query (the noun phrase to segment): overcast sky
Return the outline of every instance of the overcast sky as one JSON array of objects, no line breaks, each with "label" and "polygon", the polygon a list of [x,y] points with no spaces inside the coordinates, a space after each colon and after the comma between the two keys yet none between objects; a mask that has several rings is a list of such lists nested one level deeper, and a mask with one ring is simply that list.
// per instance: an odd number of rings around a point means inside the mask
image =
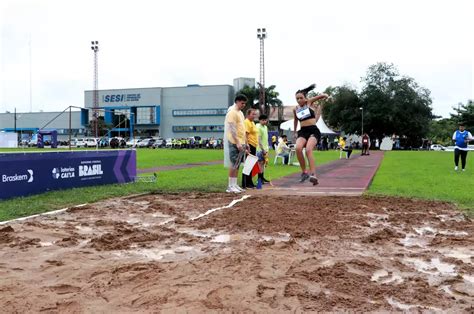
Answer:
[{"label": "overcast sky", "polygon": [[93,53],[90,47],[90,40],[99,40],[99,89],[183,86],[189,84],[213,85],[224,84],[232,85],[235,77],[259,77],[259,44],[256,34],[256,28],[266,27],[268,34],[265,45],[266,86],[275,84],[285,105],[295,104],[294,91],[315,82],[319,92],[330,85],[334,86],[348,83],[361,90],[360,80],[369,66],[378,62],[394,63],[402,74],[413,77],[420,85],[432,91],[434,113],[447,117],[452,110],[452,106],[474,98],[474,31],[471,0],[429,1],[420,0],[374,1],[327,0],[259,1],[175,0],[171,1],[39,0],[1,0],[0,5],[1,45],[0,49],[1,67],[0,112],[17,110],[21,112],[30,110],[30,96],[33,111],[59,111],[70,105],[84,106],[84,90],[93,89]]}]

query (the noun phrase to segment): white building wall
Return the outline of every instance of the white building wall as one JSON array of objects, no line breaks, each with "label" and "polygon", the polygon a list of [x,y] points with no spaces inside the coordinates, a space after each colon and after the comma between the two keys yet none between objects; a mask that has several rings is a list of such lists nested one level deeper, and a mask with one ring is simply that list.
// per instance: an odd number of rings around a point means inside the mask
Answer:
[{"label": "white building wall", "polygon": [[255,79],[253,78],[246,78],[240,77],[242,78],[237,78],[233,80],[233,84],[235,92],[236,93],[246,86],[253,87],[255,87]]},{"label": "white building wall", "polygon": [[223,125],[225,116],[173,116],[173,110],[214,109],[228,108],[233,102],[233,87],[229,85],[218,85],[214,86],[178,87],[163,89],[163,105],[161,109],[162,120],[161,129],[161,136],[165,138],[181,138],[193,136],[200,136],[204,138],[214,137],[219,138],[223,137],[223,132],[194,132],[190,130],[190,132],[173,132],[173,126]]}]

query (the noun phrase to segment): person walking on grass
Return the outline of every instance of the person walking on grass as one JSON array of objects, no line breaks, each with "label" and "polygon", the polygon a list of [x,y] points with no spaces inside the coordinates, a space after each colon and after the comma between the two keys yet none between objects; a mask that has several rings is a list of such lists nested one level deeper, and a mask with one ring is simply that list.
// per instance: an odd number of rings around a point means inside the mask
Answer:
[{"label": "person walking on grass", "polygon": [[235,98],[235,104],[228,109],[225,119],[224,126],[224,166],[229,168],[228,181],[228,186],[226,192],[231,193],[239,193],[245,191],[237,185],[237,176],[239,167],[243,160],[246,153],[248,153],[246,142],[244,119],[243,114],[241,110],[245,107],[248,98],[244,95],[237,95]]},{"label": "person walking on grass", "polygon": [[[321,133],[316,124],[321,115],[322,109],[322,104],[317,105],[315,104],[318,100],[328,98],[328,94],[323,94],[310,98],[306,98],[308,92],[315,88],[315,83],[306,88],[298,91],[295,93],[297,104],[293,111],[294,115],[294,137],[296,140],[296,153],[302,172],[300,182],[304,182],[308,179],[314,185],[318,185],[318,180],[315,173],[315,163],[313,154],[313,150],[321,140]],[[309,174],[306,168],[305,158],[303,154],[303,149],[305,149],[309,165]],[[298,121],[300,124],[301,129],[297,132]]]},{"label": "person walking on grass", "polygon": [[455,143],[454,157],[455,167],[454,171],[458,171],[459,157],[461,157],[461,161],[462,171],[465,171],[468,149],[468,142],[474,140],[472,135],[469,131],[465,130],[465,125],[461,122],[459,125],[459,129],[455,131],[452,138]]}]

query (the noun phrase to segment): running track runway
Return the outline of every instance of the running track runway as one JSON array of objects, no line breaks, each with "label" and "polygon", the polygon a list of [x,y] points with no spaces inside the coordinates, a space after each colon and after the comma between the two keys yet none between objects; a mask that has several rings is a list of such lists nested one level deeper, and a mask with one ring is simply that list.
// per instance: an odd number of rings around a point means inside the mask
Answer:
[{"label": "running track runway", "polygon": [[251,190],[247,192],[253,194],[290,195],[319,195],[326,196],[330,195],[351,196],[361,196],[369,186],[383,158],[383,152],[375,151],[368,156],[352,155],[350,159],[340,159],[320,166],[316,165],[316,173],[320,183],[315,187],[309,182],[299,183],[300,173],[295,174],[276,180],[272,181],[272,187],[268,184],[263,185],[262,190]]}]

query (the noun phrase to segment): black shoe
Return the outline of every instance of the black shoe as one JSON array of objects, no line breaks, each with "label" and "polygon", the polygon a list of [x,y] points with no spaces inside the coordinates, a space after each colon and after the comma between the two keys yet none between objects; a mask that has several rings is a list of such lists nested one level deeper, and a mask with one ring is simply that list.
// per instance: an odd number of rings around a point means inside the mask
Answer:
[{"label": "black shoe", "polygon": [[270,181],[265,178],[263,178],[262,183],[269,183]]},{"label": "black shoe", "polygon": [[306,173],[302,173],[299,182],[302,183],[308,179],[309,179],[310,176]]},{"label": "black shoe", "polygon": [[309,180],[313,185],[313,186],[318,184],[319,182],[316,176],[315,175],[311,175],[309,178]]}]

